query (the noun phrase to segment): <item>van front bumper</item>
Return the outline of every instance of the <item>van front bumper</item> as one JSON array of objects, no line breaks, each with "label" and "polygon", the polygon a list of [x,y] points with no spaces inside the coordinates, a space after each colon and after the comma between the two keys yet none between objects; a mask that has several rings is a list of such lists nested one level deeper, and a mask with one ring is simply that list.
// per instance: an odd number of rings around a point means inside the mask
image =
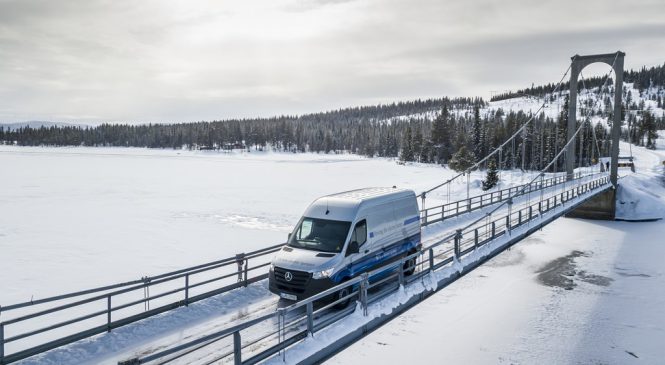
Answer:
[{"label": "van front bumper", "polygon": [[[329,278],[316,279],[312,278],[311,273],[304,272],[276,267],[269,271],[269,290],[283,298],[288,299],[302,300],[324,291],[338,284],[334,282]],[[290,272],[292,279],[288,282],[284,276],[286,272]]]}]

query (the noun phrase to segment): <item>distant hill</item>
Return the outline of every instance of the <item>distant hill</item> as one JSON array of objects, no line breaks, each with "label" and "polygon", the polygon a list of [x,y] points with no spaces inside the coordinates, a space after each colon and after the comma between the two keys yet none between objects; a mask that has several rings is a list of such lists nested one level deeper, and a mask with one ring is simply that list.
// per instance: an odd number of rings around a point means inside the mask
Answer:
[{"label": "distant hill", "polygon": [[[476,161],[511,137],[528,121],[534,120],[510,145],[505,145],[496,163],[499,168],[542,170],[566,145],[568,100],[565,84],[563,93],[552,93],[554,83],[504,94],[489,103],[479,97],[451,98],[446,97],[398,102],[389,104],[348,108],[312,114],[236,120],[205,121],[175,124],[103,124],[88,128],[53,123],[35,122],[39,127],[20,128],[16,123],[7,130],[0,129],[0,143],[27,146],[110,146],[164,148],[213,149],[244,148],[248,151],[267,149],[294,152],[352,153],[373,157],[397,157],[404,161],[445,164],[452,160]],[[657,136],[656,130],[665,128],[665,65],[625,73],[623,98],[626,126],[622,133],[623,140],[653,148]],[[574,145],[582,151],[577,158],[582,166],[590,165],[601,156],[608,156],[610,143],[608,127],[612,112],[613,88],[600,86],[612,84],[604,78],[589,78],[583,83],[578,100],[578,123],[583,126]],[[560,172],[563,167],[562,160],[549,167]]]},{"label": "distant hill", "polygon": [[6,123],[0,123],[0,127],[2,127],[6,130],[16,130],[27,127],[31,128],[50,127],[90,127],[89,125],[81,124],[64,123],[60,122],[40,121],[26,121],[28,122]]},{"label": "distant hill", "polygon": [[[633,83],[635,89],[641,92],[651,87],[660,86],[665,86],[665,64],[648,68],[645,66],[638,70],[624,70],[624,83]],[[526,96],[537,97],[543,97],[552,91],[556,85],[555,83],[550,83],[545,85],[533,86],[515,91],[507,91],[503,93],[492,96],[490,102],[498,101]],[[583,84],[582,80],[578,80],[578,89],[599,87],[604,81],[604,77],[588,77]],[[561,90],[566,91],[569,89],[569,82],[567,81],[562,84]],[[607,84],[613,86],[613,80]]]}]

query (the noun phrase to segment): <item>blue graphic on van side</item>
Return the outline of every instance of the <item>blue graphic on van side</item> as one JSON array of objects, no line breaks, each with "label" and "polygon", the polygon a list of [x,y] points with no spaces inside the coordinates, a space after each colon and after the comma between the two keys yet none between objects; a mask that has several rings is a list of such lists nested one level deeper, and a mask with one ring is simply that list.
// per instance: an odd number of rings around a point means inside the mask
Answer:
[{"label": "blue graphic on van side", "polygon": [[374,232],[370,232],[369,235],[370,238],[373,238],[374,236]]},{"label": "blue graphic on van side", "polygon": [[331,276],[330,279],[337,284],[346,278],[351,278],[361,273],[372,269],[388,262],[392,259],[407,253],[420,245],[421,237],[420,233],[419,233],[404,239],[366,256],[355,262]]},{"label": "blue graphic on van side", "polygon": [[417,216],[410,218],[404,221],[404,225],[406,225],[419,221],[420,218]]}]

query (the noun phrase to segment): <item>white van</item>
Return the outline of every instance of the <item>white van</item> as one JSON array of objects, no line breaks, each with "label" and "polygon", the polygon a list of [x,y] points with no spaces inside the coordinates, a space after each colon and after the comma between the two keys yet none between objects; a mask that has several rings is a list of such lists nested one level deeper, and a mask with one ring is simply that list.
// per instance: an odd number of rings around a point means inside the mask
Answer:
[{"label": "white van", "polygon": [[[285,247],[277,253],[272,262],[269,273],[269,290],[288,300],[300,300],[320,292],[362,273],[403,257],[420,250],[421,244],[420,217],[415,193],[411,190],[400,189],[394,188],[367,188],[334,194],[317,199],[309,206],[291,234]],[[415,269],[413,260],[407,267],[411,269],[405,274],[409,274]]]}]

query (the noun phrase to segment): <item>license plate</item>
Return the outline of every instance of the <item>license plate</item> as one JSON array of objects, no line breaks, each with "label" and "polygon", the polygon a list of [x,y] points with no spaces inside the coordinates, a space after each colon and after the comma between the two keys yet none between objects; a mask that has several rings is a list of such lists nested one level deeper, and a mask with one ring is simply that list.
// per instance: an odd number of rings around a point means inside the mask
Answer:
[{"label": "license plate", "polygon": [[279,293],[280,297],[286,299],[295,301],[297,300],[297,296],[295,295],[284,293]]}]

